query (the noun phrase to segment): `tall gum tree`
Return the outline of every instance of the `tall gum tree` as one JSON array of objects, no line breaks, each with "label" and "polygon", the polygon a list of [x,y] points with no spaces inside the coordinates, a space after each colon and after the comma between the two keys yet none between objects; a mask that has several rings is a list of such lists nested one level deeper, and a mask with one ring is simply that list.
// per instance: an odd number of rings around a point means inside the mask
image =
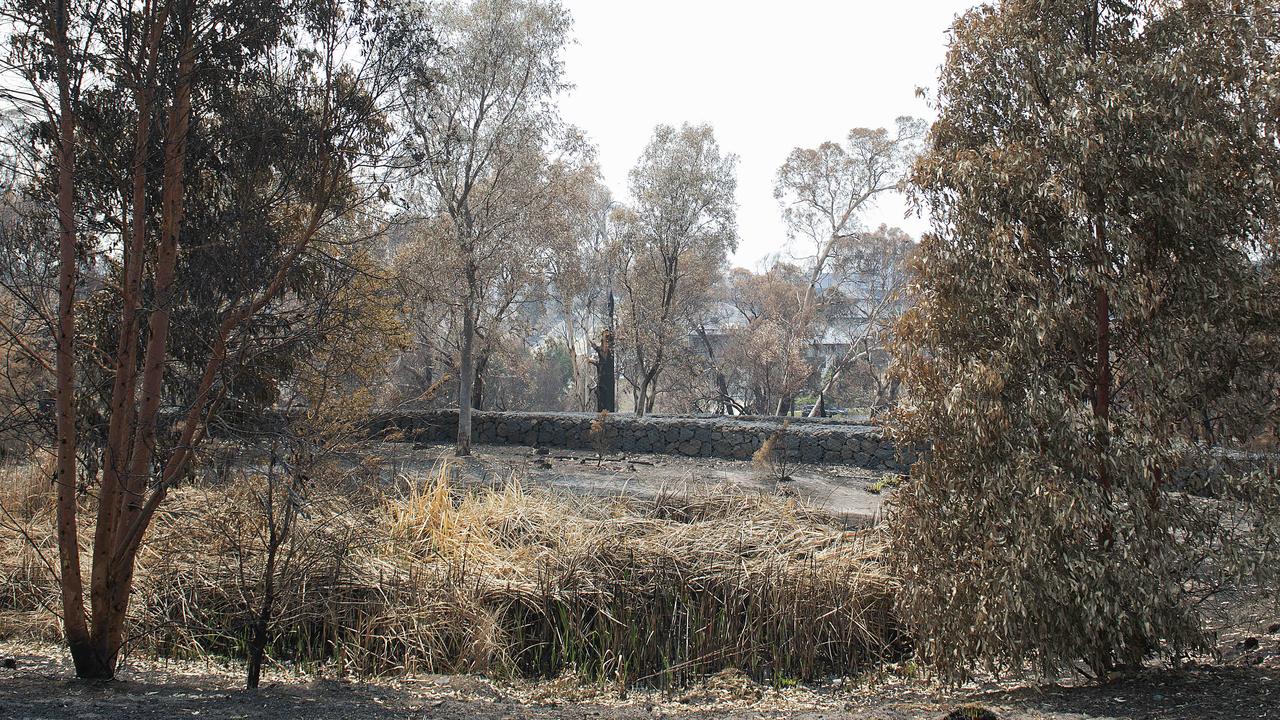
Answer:
[{"label": "tall gum tree", "polygon": [[721,279],[728,256],[737,248],[735,191],[737,155],[722,152],[709,125],[684,125],[680,129],[660,124],[630,175],[632,207],[617,218],[622,226],[619,279],[625,299],[618,342],[625,346],[629,368],[622,373],[632,386],[635,412],[640,415],[653,411],[660,377],[676,349],[687,345],[697,319],[704,313],[711,293]]},{"label": "tall gum tree", "polygon": [[[867,267],[867,250],[888,248],[885,243],[868,242],[861,223],[862,215],[884,194],[902,189],[906,172],[919,150],[926,123],[916,118],[899,117],[892,132],[884,128],[851,128],[844,144],[827,141],[814,148],[794,148],[776,174],[774,190],[797,262],[806,269],[807,280],[790,326],[785,342],[817,343],[828,331],[829,301],[839,299],[842,281],[861,281],[839,271],[852,269],[857,258]],[[848,352],[839,354],[822,368],[818,397],[811,414],[821,414],[825,395],[848,367],[862,357],[851,338]],[[876,286],[894,282],[893,254],[880,258],[882,268],[888,272],[871,280]],[[864,325],[870,327],[882,324],[879,312]],[[779,398],[776,410],[780,415],[789,398]],[[784,384],[794,385],[798,380],[789,378]]]},{"label": "tall gum tree", "polygon": [[[31,147],[15,148],[27,168],[31,193],[52,195],[57,216],[57,317],[47,319],[54,335],[57,471],[54,484],[63,627],[79,677],[110,678],[124,641],[135,559],[151,521],[171,489],[185,477],[217,406],[229,393],[259,317],[306,282],[292,271],[320,246],[334,243],[333,226],[373,196],[363,184],[378,177],[370,162],[383,151],[386,128],[372,78],[391,78],[384,54],[367,48],[354,64],[338,59],[382,22],[356,5],[264,2],[199,3],[188,0],[158,0],[126,5],[56,1],[2,5],[14,33],[6,68],[25,82],[23,89],[6,88],[2,96],[16,123],[36,128]],[[256,218],[274,225],[268,243],[202,233],[192,242],[189,219],[220,191],[229,194],[238,209],[270,209]],[[236,175],[198,147],[216,137],[236,145],[270,142],[273,161],[215,191],[206,183]],[[103,372],[104,435],[97,472],[78,473],[76,455],[90,451],[77,410],[96,387],[81,387],[82,379]],[[224,288],[202,282],[221,268],[198,266],[215,245],[249,271]],[[286,130],[282,136],[259,130],[258,124],[235,125],[234,105],[270,94],[274,102],[256,109],[280,115],[254,118],[265,128]],[[80,342],[80,320],[91,310],[111,318],[102,344]],[[93,515],[87,604],[80,535],[87,507]],[[203,324],[177,324],[174,318],[198,305]],[[86,286],[91,269],[97,292]],[[240,228],[233,214],[222,220]],[[81,499],[92,488],[93,503]],[[88,295],[111,297],[96,303]]]},{"label": "tall gum tree", "polygon": [[[743,390],[746,414],[768,415],[782,402],[800,392],[812,371],[805,361],[804,347],[787,339],[805,335],[805,331],[791,326],[800,316],[799,307],[807,286],[807,276],[799,267],[785,262],[776,262],[759,274],[740,268],[733,269],[730,277],[729,298],[739,322],[729,330],[727,345],[720,360],[727,386],[730,380]],[[713,346],[703,337],[709,356]]]},{"label": "tall gum tree", "polygon": [[553,169],[556,178],[549,189],[554,190],[542,232],[546,236],[544,265],[550,297],[560,316],[560,339],[568,353],[572,375],[567,404],[569,409],[582,411],[596,409],[601,384],[591,368],[601,360],[589,356],[591,350],[608,352],[597,341],[608,328],[609,300],[612,290],[613,246],[608,237],[608,215],[614,203],[594,161],[576,166],[560,165]]},{"label": "tall gum tree", "polygon": [[896,361],[910,397],[893,428],[900,441],[921,448],[921,458],[891,503],[889,564],[902,584],[901,614],[931,664],[953,678],[980,667],[1053,672],[1083,664],[1095,673],[1205,646],[1199,600],[1248,571],[1275,569],[1277,486],[1266,473],[1228,472],[1210,482],[1213,504],[1168,491],[1183,466],[1204,460],[1177,428],[1238,386],[1256,382],[1258,368],[1275,362],[1278,299],[1265,277],[1261,245],[1277,226],[1280,138],[1277,134],[1277,16],[1270,2],[1121,2],[1114,0],[1012,0],[972,10],[957,21],[937,90],[939,117],[912,177],[935,225],[913,262],[912,306],[900,324]]},{"label": "tall gum tree", "polygon": [[455,453],[468,456],[471,445],[471,423],[477,355],[477,333],[493,266],[504,258],[520,257],[509,231],[520,223],[532,206],[546,202],[531,191],[530,174],[538,174],[545,152],[561,128],[554,101],[564,88],[562,55],[571,26],[571,18],[554,0],[473,0],[467,3],[440,5],[434,15],[436,33],[447,49],[434,69],[431,82],[421,85],[421,98],[415,92],[410,117],[423,166],[422,210],[437,231],[443,228],[451,235],[451,256],[456,258],[458,329],[456,333],[459,418]]}]

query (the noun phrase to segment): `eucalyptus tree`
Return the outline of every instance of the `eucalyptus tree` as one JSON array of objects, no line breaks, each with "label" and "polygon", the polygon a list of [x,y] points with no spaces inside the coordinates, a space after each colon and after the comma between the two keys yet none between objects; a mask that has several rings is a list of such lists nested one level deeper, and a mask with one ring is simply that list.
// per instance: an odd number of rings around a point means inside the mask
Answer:
[{"label": "eucalyptus tree", "polygon": [[[824,348],[824,369],[817,388],[817,397],[811,416],[821,415],[824,410],[824,400],[839,383],[854,376],[871,388],[864,397],[873,414],[882,412],[896,403],[899,384],[890,371],[889,349],[895,324],[910,301],[908,291],[908,262],[916,243],[901,229],[882,225],[874,231],[860,232],[843,244],[840,253],[830,258],[823,289],[814,299],[817,306],[815,322],[822,337],[814,339]],[[801,297],[814,297],[806,291]]]},{"label": "eucalyptus tree", "polygon": [[675,353],[686,345],[697,320],[706,310],[710,294],[722,278],[727,257],[737,247],[735,190],[737,155],[722,152],[709,125],[683,125],[680,129],[659,124],[630,176],[631,208],[617,218],[622,227],[619,276],[624,304],[619,339],[628,357],[622,376],[632,385],[636,414],[645,414],[654,408],[660,375]]},{"label": "eucalyptus tree", "polygon": [[[439,242],[448,242],[449,273],[457,291],[451,305],[459,320],[455,335],[459,417],[456,450],[459,455],[470,454],[471,416],[477,360],[477,333],[487,300],[503,304],[514,279],[504,268],[518,270],[529,256],[518,230],[533,209],[546,201],[538,193],[538,182],[561,128],[554,101],[564,88],[562,55],[571,27],[570,16],[553,0],[475,0],[465,3],[439,5],[433,16],[436,35],[446,49],[425,82],[410,87],[411,111],[408,115],[423,166],[422,214]],[[428,303],[442,299],[426,297]]]},{"label": "eucalyptus tree", "polygon": [[[56,310],[40,317],[49,332],[56,401],[56,517],[63,626],[78,676],[111,677],[123,644],[135,559],[151,521],[171,489],[185,477],[219,407],[270,398],[259,392],[273,370],[259,358],[324,336],[324,330],[302,339],[293,324],[303,317],[325,318],[319,297],[344,282],[351,241],[369,224],[360,211],[377,199],[389,129],[385,120],[395,71],[425,33],[397,33],[374,45],[369,39],[383,30],[413,28],[399,5],[293,2],[200,3],[184,0],[118,4],[57,0],[3,4],[12,35],[5,69],[15,81],[2,94],[15,129],[11,149],[26,174],[17,192],[55,210],[47,220],[58,236],[45,246],[57,269]],[[87,603],[80,562],[81,498],[92,487],[96,498]],[[77,473],[76,456],[100,432],[102,475]],[[101,427],[90,432],[79,409],[88,404],[101,414]]]},{"label": "eucalyptus tree", "polygon": [[[828,331],[826,302],[839,295],[839,280],[870,281],[878,286],[894,282],[896,251],[879,264],[886,274],[874,280],[865,272],[868,249],[898,250],[883,243],[869,242],[860,218],[883,194],[902,189],[906,172],[918,152],[926,124],[917,118],[899,117],[894,132],[883,128],[851,128],[843,144],[827,141],[814,148],[794,148],[777,172],[774,189],[796,258],[806,270],[808,284],[791,325],[794,329],[808,328],[809,335],[787,335],[786,342],[815,342]],[[859,355],[843,352],[824,367],[814,414],[822,413],[823,397]],[[861,260],[864,267],[858,278],[838,277],[840,270],[849,270]],[[787,398],[779,398],[778,412]],[[834,288],[838,293],[823,292]]]},{"label": "eucalyptus tree", "polygon": [[616,247],[608,234],[608,216],[615,204],[593,160],[576,164],[558,163],[552,169],[555,180],[549,189],[549,203],[543,224],[546,279],[551,301],[559,318],[559,340],[567,351],[571,373],[569,406],[576,410],[596,410],[600,383],[598,377],[593,384],[591,366],[600,360],[590,356],[592,350],[601,351],[597,338],[609,331]]},{"label": "eucalyptus tree", "polygon": [[727,383],[742,387],[746,413],[762,415],[772,413],[779,403],[801,391],[811,372],[802,345],[789,340],[806,332],[791,325],[801,317],[799,308],[807,288],[807,276],[798,266],[784,262],[776,262],[762,272],[756,273],[740,268],[733,271],[730,278],[730,300],[739,322],[732,327],[721,364]]},{"label": "eucalyptus tree", "polygon": [[1198,600],[1246,570],[1270,570],[1280,542],[1274,476],[1232,472],[1210,481],[1219,501],[1208,503],[1169,491],[1194,450],[1176,430],[1183,419],[1256,377],[1256,367],[1274,363],[1279,298],[1259,259],[1280,218],[1280,134],[1276,125],[1279,70],[1275,5],[1266,1],[1122,2],[1115,0],[1012,0],[972,10],[957,21],[937,92],[939,116],[912,177],[935,228],[921,243],[896,359],[911,398],[896,424],[897,436],[923,453],[892,502],[890,565],[902,585],[901,613],[927,660],[954,677],[981,665],[1054,671],[1082,662],[1095,673],[1141,661],[1151,653],[1175,654],[1206,646]]}]

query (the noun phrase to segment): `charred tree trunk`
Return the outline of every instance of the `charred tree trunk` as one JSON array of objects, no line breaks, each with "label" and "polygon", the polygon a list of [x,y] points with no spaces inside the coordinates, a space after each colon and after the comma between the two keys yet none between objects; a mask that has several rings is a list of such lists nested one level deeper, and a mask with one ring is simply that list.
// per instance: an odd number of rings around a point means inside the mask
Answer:
[{"label": "charred tree trunk", "polygon": [[266,647],[268,643],[271,609],[274,603],[274,586],[273,577],[276,554],[276,550],[273,546],[268,552],[264,593],[261,608],[252,628],[248,648],[248,659],[246,681],[246,687],[251,690],[259,687],[262,666],[265,658]]},{"label": "charred tree trunk", "polygon": [[597,399],[596,408],[597,412],[607,411],[611,413],[616,412],[616,377],[614,347],[614,297],[611,291],[608,297],[608,314],[607,325],[602,333],[601,342],[595,347],[597,354],[596,364],[597,376]]},{"label": "charred tree trunk", "polygon": [[717,369],[715,373],[715,377],[719,399],[718,398],[719,407],[718,414],[725,415],[730,415],[735,403],[729,391],[727,379],[722,372]]},{"label": "charred tree trunk", "polygon": [[[286,538],[291,524],[290,506],[286,506],[284,520],[277,526],[275,515],[275,490],[277,459],[276,452],[273,447],[268,475],[268,481],[265,504],[268,533],[267,555],[264,569],[263,594],[260,607],[251,630],[248,648],[248,660],[246,680],[246,687],[251,690],[259,687],[262,666],[265,656],[275,599],[275,578],[279,548]],[[286,499],[291,507],[293,501]]]},{"label": "charred tree trunk", "polygon": [[615,362],[613,352],[613,333],[611,329],[607,329],[602,333],[601,342],[595,348],[597,353],[596,366],[597,377],[596,412],[616,412],[616,393]]},{"label": "charred tree trunk", "polygon": [[713,370],[718,395],[716,414],[728,415],[735,403],[729,392],[727,379],[720,367],[715,362],[715,356],[714,347],[704,327],[700,324],[697,328],[697,333],[703,344]]}]

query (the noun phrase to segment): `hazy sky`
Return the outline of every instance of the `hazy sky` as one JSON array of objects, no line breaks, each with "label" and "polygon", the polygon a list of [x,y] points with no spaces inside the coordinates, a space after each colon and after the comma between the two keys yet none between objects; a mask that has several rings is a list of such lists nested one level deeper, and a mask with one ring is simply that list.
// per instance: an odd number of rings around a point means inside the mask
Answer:
[{"label": "hazy sky", "polygon": [[[577,87],[561,102],[565,119],[584,129],[597,146],[605,180],[618,198],[626,195],[627,176],[657,123],[712,123],[722,149],[740,155],[737,192],[740,245],[734,263],[754,268],[762,257],[780,250],[787,239],[772,192],[774,174],[793,147],[813,147],[825,140],[841,141],[852,127],[891,127],[895,116],[910,114],[933,119],[924,101],[915,97],[916,86],[932,88],[945,52],[946,31],[955,15],[975,4],[977,0],[899,0],[893,3],[850,0],[790,0],[783,2],[712,0],[561,0],[574,16],[577,43],[566,52],[567,77]],[[896,197],[883,199],[864,219],[865,225],[895,224],[918,236],[927,223],[917,217],[904,218],[905,205]]]}]

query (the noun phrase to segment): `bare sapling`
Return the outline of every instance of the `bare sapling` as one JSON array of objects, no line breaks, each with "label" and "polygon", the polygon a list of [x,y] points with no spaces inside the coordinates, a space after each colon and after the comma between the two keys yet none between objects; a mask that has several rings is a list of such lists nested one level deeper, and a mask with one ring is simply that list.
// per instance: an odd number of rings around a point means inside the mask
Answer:
[{"label": "bare sapling", "polygon": [[609,449],[609,443],[606,433],[606,426],[608,419],[610,413],[606,410],[601,410],[591,422],[589,433],[589,437],[593,448],[596,454],[597,466],[601,466],[605,455]]}]

